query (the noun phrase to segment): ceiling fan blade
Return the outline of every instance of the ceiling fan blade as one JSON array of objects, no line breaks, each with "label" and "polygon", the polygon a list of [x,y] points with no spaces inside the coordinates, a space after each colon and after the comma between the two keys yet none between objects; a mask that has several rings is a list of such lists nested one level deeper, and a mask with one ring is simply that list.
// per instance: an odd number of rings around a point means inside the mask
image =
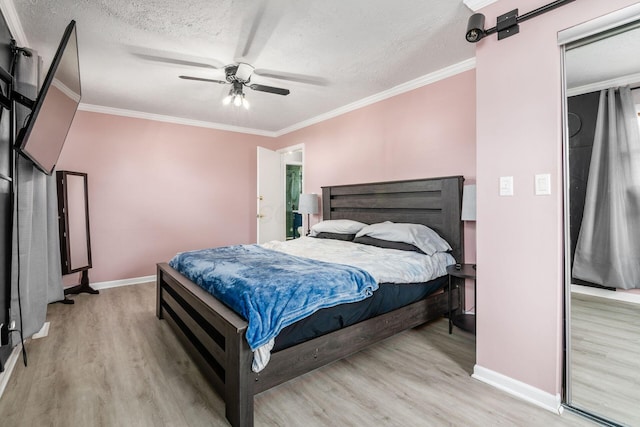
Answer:
[{"label": "ceiling fan blade", "polygon": [[182,53],[135,46],[128,46],[129,52],[134,56],[144,60],[149,61],[186,66],[213,69],[222,69],[226,65],[215,59],[184,54]]},{"label": "ceiling fan blade", "polygon": [[326,86],[330,83],[327,79],[320,77],[316,76],[293,73],[272,70],[262,69],[255,69],[254,74],[264,77],[272,78],[282,80],[302,83],[314,85],[319,86]]},{"label": "ceiling fan blade", "polygon": [[287,95],[291,92],[287,89],[279,88],[268,86],[257,84],[250,84],[249,87],[254,90],[259,91],[265,92],[282,95]]},{"label": "ceiling fan blade", "polygon": [[179,59],[175,58],[162,57],[158,56],[134,53],[133,55],[139,58],[150,61],[159,62],[178,65],[194,67],[207,68],[212,69],[216,69],[220,68],[211,64]]},{"label": "ceiling fan blade", "polygon": [[211,79],[196,77],[180,75],[179,78],[189,80],[201,81],[214,83],[223,84],[228,84],[228,82],[220,80]]},{"label": "ceiling fan blade", "polygon": [[246,17],[242,26],[235,54],[235,61],[253,63],[260,54],[271,37],[281,18],[286,13],[286,0],[259,0],[257,7],[254,8],[255,12]]}]

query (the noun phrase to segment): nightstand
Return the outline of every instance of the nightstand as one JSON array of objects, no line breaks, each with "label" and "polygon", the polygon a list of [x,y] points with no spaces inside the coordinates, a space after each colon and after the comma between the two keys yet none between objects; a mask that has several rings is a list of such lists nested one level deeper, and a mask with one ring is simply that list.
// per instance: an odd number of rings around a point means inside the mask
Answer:
[{"label": "nightstand", "polygon": [[[476,300],[476,270],[474,264],[457,264],[459,269],[454,265],[447,266],[447,272],[449,275],[449,295],[450,295],[453,287],[461,285],[457,284],[454,285],[453,281],[461,282],[464,287],[464,279],[474,279],[474,310],[476,310],[475,302]],[[450,296],[448,309],[449,313],[449,333],[451,335],[453,324],[461,329],[475,334],[476,328],[476,319],[475,314],[468,314],[462,313],[457,315],[452,313],[452,305],[451,296]],[[464,301],[460,301],[459,306],[463,312]],[[455,279],[461,279],[459,281]]]}]

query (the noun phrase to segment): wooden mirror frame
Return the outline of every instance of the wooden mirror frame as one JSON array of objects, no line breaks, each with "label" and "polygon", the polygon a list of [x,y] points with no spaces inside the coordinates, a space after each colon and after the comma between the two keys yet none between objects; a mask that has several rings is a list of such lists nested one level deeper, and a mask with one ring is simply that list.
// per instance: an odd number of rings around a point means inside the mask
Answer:
[{"label": "wooden mirror frame", "polygon": [[[79,285],[64,289],[65,294],[75,294],[83,292],[93,294],[99,293],[89,285],[88,270],[92,267],[88,197],[88,185],[86,173],[66,171],[57,171],[58,217],[62,274],[65,275],[80,272],[81,276]],[[79,197],[70,197],[69,190],[70,177],[74,178],[79,177],[83,180],[83,189]],[[79,265],[74,263],[75,258],[73,254],[76,247],[82,252],[82,261]],[[78,218],[76,212],[81,209],[84,213],[77,222],[72,218]],[[76,223],[80,223],[81,233],[73,233],[74,230],[78,230]],[[75,234],[81,234],[85,235],[78,240],[73,238]]]}]

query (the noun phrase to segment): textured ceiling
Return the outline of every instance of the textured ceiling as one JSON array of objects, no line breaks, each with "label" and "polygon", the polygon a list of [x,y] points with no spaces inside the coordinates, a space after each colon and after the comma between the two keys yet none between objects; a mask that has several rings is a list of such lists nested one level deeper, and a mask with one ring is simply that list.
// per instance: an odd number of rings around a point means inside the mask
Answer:
[{"label": "textured ceiling", "polygon": [[[602,86],[601,82],[614,82],[614,85],[625,84],[635,84],[640,83],[640,57],[637,53],[640,49],[640,28],[633,28],[621,33],[615,33],[607,37],[568,51],[565,60],[567,87],[571,89],[585,88],[589,91],[597,87]],[[608,87],[608,83],[604,83],[603,87]]]},{"label": "textured ceiling", "polygon": [[[271,133],[290,128],[336,109],[474,57],[474,46],[464,40],[467,19],[472,12],[459,0],[325,0],[321,1],[265,0],[13,0],[14,6],[30,47],[37,50],[48,68],[64,29],[71,19],[76,19],[79,43],[83,104],[169,116]],[[251,106],[249,111],[220,103],[230,89],[228,85],[178,79],[182,75],[224,80],[223,65],[241,61],[249,63],[263,73],[252,77],[251,82],[290,89],[290,95],[283,96],[244,89]],[[275,73],[288,80],[268,77]]]}]

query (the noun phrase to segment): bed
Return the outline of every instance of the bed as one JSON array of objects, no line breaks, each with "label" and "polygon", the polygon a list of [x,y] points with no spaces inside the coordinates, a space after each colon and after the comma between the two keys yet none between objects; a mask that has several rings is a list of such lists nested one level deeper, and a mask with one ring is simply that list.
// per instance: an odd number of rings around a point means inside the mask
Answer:
[{"label": "bed", "polygon": [[[165,263],[158,263],[156,316],[160,319],[165,319],[204,374],[225,401],[225,416],[233,426],[253,426],[253,396],[310,371],[354,353],[372,344],[402,331],[425,323],[447,314],[450,301],[453,310],[458,311],[464,287],[455,288],[449,293],[446,288],[427,297],[403,307],[306,341],[280,349],[275,348],[267,366],[258,373],[252,371],[253,352],[244,338],[248,324],[242,317]],[[371,224],[387,221],[428,225],[450,243],[453,257],[460,263],[463,259],[463,231],[460,216],[463,177],[453,177],[322,187],[323,219],[349,219]]]}]

